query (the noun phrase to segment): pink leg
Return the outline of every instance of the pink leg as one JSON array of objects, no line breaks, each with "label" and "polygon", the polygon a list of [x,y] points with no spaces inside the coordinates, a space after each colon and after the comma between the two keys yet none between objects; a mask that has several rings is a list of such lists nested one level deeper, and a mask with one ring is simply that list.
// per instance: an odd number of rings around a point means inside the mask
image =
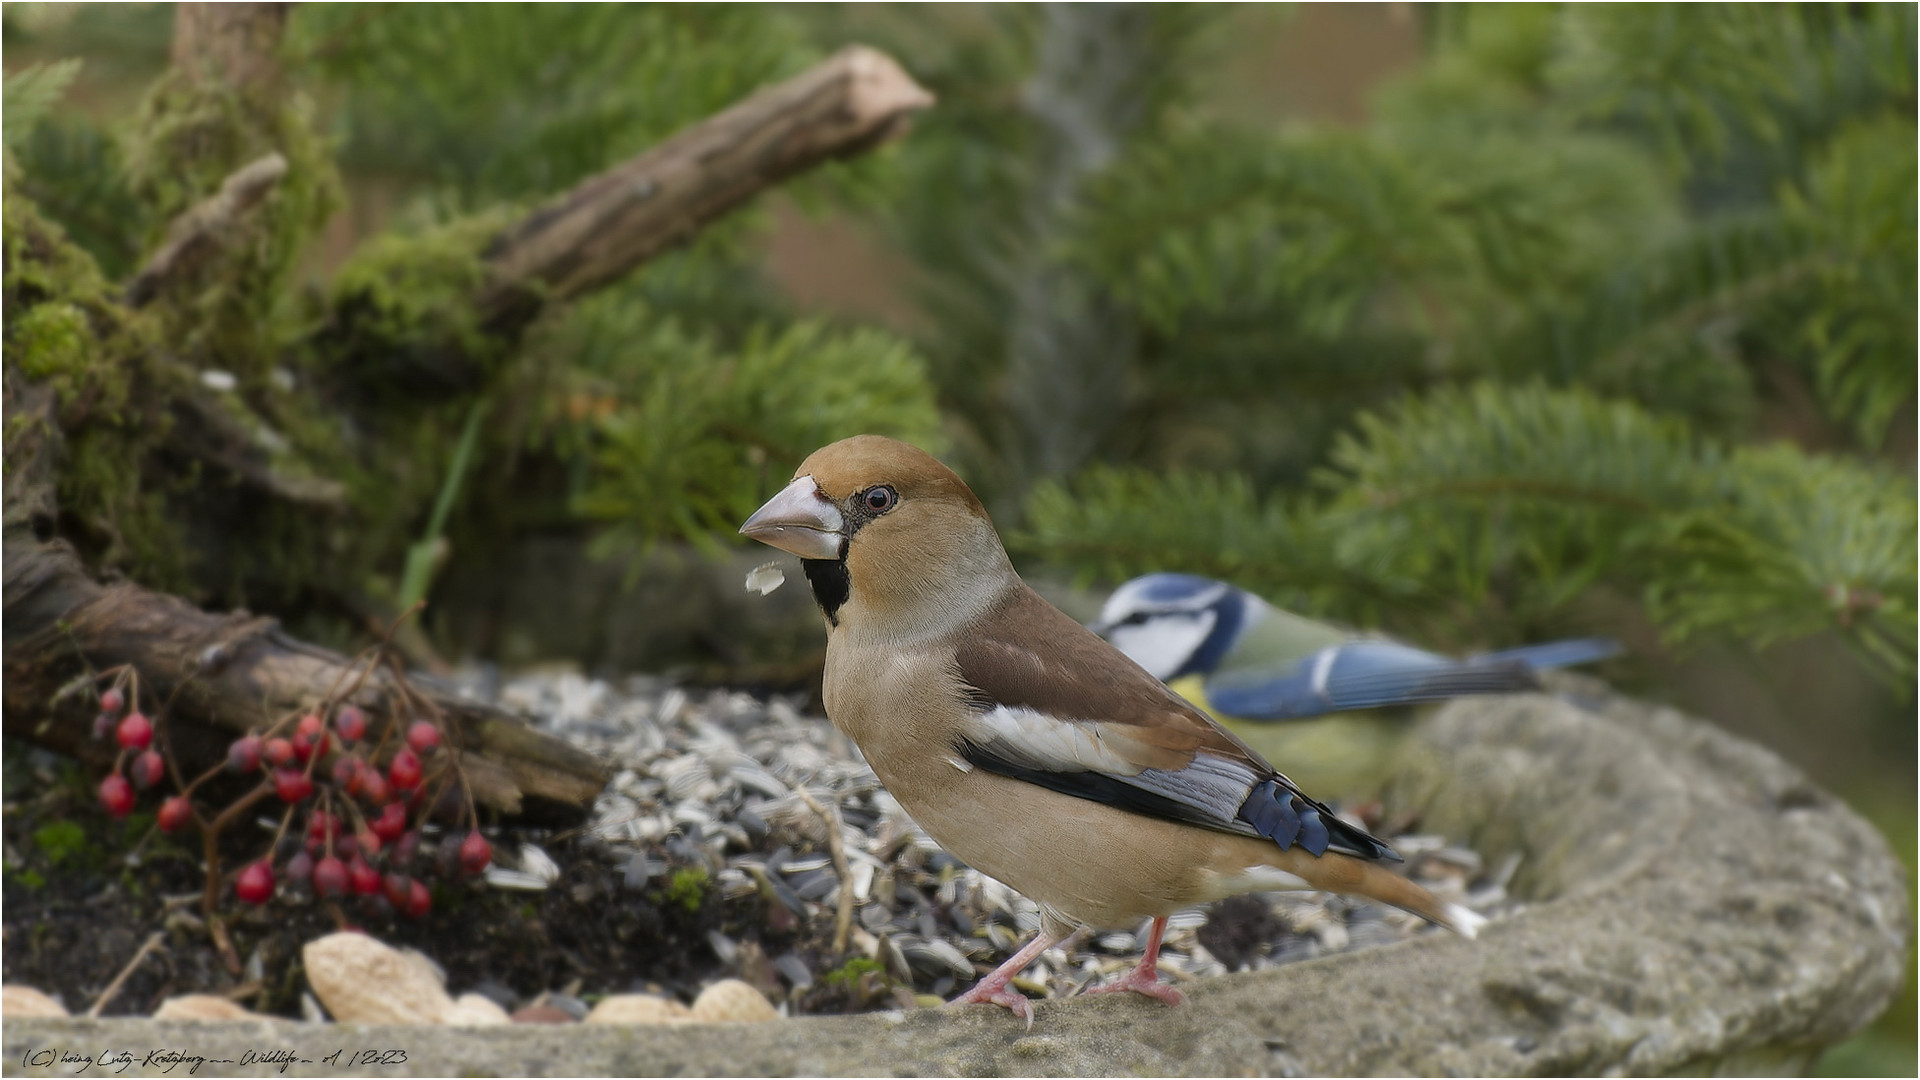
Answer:
[{"label": "pink leg", "polygon": [[1147,944],[1141,960],[1135,968],[1116,982],[1086,991],[1091,994],[1131,991],[1161,1000],[1171,1005],[1181,1005],[1185,996],[1172,987],[1158,981],[1157,958],[1168,919],[1158,916],[1153,922]]},{"label": "pink leg", "polygon": [[1010,981],[1029,965],[1045,950],[1062,939],[1057,936],[1042,932],[1006,962],[978,982],[971,990],[947,1002],[949,1006],[966,1004],[987,1003],[1000,1005],[1022,1018],[1030,1028],[1034,1017],[1029,999],[1017,991],[1009,988]]}]

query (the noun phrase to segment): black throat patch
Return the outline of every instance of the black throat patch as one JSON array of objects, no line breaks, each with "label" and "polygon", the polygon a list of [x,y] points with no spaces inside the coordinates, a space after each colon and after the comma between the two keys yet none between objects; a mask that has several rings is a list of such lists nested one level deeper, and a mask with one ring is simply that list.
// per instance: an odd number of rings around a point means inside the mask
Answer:
[{"label": "black throat patch", "polygon": [[831,626],[838,626],[837,612],[850,596],[850,579],[845,559],[846,541],[842,540],[840,559],[802,559],[801,563],[815,599]]}]

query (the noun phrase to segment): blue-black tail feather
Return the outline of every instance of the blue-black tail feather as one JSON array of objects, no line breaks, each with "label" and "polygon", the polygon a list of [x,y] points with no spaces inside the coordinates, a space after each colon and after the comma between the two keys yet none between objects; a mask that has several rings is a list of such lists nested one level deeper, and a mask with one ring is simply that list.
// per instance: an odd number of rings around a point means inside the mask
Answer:
[{"label": "blue-black tail feather", "polygon": [[1238,816],[1260,835],[1275,842],[1283,850],[1288,850],[1296,843],[1315,857],[1321,856],[1331,849],[1362,858],[1400,861],[1400,857],[1386,844],[1364,831],[1341,820],[1330,808],[1307,797],[1280,779],[1269,779],[1256,786],[1239,809]]}]

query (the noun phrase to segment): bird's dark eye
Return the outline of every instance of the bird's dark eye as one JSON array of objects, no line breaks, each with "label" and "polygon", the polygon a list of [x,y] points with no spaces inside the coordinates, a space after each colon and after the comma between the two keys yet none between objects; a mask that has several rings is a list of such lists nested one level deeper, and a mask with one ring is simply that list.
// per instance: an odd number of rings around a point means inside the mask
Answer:
[{"label": "bird's dark eye", "polygon": [[891,509],[898,501],[898,496],[892,488],[884,486],[879,486],[867,490],[861,497],[867,509],[876,514],[885,512]]},{"label": "bird's dark eye", "polygon": [[1150,617],[1148,613],[1144,612],[1133,612],[1121,621],[1121,625],[1140,625],[1146,623]]}]

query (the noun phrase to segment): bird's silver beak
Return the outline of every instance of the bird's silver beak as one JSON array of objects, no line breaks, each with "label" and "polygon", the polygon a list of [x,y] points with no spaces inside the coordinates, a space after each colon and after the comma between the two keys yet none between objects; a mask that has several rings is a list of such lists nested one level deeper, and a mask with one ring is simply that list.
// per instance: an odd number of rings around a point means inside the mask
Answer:
[{"label": "bird's silver beak", "polygon": [[800,476],[752,514],[739,529],[740,534],[807,559],[839,560],[845,537],[843,516],[810,476]]}]

